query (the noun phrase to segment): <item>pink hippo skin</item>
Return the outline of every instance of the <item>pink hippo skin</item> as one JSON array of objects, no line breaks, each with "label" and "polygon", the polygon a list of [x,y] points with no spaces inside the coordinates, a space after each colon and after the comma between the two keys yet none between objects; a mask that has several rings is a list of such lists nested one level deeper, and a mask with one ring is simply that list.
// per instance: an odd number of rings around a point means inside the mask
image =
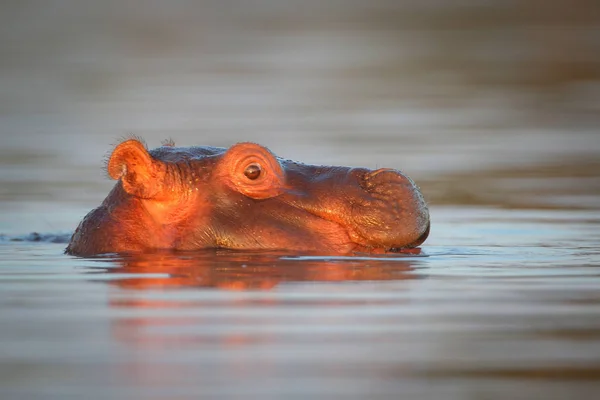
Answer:
[{"label": "pink hippo skin", "polygon": [[77,227],[66,250],[68,254],[86,256],[108,253],[146,252],[156,250],[194,250],[206,248],[221,248],[247,250],[287,250],[325,254],[347,254],[355,252],[369,252],[380,253],[419,246],[428,237],[430,224],[428,208],[419,190],[412,180],[396,170],[307,165],[275,157],[267,148],[253,143],[238,143],[228,149],[209,147],[175,147],[169,144],[150,151],[138,139],[129,139],[116,146],[107,163],[108,174],[118,182],[100,206],[89,213]]}]

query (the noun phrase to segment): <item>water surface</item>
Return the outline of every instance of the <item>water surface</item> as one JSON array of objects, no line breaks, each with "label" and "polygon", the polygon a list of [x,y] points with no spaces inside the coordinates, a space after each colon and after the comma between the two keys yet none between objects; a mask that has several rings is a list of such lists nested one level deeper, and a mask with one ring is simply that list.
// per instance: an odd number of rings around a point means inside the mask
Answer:
[{"label": "water surface", "polygon": [[574,393],[592,399],[600,376],[598,345],[600,341],[600,253],[598,246],[600,222],[596,213],[576,211],[510,211],[467,208],[433,208],[436,229],[421,254],[384,256],[326,257],[211,251],[185,254],[81,259],[62,255],[63,243],[1,242],[0,301],[0,366],[3,398],[190,398],[197,395],[226,397],[303,398],[310,396],[364,398],[392,398],[400,394],[454,398],[493,396],[567,398]]}]

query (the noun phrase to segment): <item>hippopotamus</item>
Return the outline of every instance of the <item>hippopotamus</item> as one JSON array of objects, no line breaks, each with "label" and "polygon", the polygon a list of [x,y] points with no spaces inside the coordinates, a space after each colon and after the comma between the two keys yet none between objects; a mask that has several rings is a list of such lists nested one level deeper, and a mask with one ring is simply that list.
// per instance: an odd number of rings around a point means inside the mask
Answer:
[{"label": "hippopotamus", "polygon": [[216,248],[243,250],[282,250],[323,254],[383,253],[418,247],[427,238],[430,228],[428,207],[419,189],[413,181],[398,170],[386,168],[372,170],[367,168],[309,165],[277,157],[266,147],[250,142],[238,143],[228,148],[198,146],[177,148],[172,141],[150,151],[140,138],[130,138],[115,146],[106,163],[108,175],[118,181],[100,206],[87,214],[76,229],[65,252],[76,256],[89,256],[107,253],[135,253],[167,250],[182,251]]}]

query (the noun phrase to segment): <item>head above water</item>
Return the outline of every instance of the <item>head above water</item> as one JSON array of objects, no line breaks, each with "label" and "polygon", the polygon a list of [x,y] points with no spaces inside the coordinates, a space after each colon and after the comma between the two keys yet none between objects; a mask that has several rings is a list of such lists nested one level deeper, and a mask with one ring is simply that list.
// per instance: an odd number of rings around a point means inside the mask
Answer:
[{"label": "head above water", "polygon": [[266,147],[251,143],[238,143],[228,149],[211,147],[176,147],[170,143],[150,151],[138,139],[129,139],[116,146],[108,160],[107,173],[118,182],[101,205],[89,213],[78,226],[66,250],[70,254],[85,256],[106,253],[145,252],[155,250],[194,250],[206,248],[224,248],[246,250],[287,250],[325,254],[348,254],[354,252],[383,252],[419,246],[428,236],[430,223],[427,206],[419,190],[411,179],[396,170],[307,165],[275,157]]}]

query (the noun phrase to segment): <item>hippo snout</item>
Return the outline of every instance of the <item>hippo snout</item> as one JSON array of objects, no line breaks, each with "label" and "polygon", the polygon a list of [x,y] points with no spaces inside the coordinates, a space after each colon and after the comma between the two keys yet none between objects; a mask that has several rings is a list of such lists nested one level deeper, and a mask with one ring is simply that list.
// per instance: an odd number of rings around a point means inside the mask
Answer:
[{"label": "hippo snout", "polygon": [[358,240],[369,246],[391,249],[395,248],[416,247],[428,237],[430,224],[428,207],[421,193],[414,181],[396,169],[384,168],[366,172],[358,181],[364,192],[355,199],[351,210],[351,214],[354,224],[353,228]]}]

